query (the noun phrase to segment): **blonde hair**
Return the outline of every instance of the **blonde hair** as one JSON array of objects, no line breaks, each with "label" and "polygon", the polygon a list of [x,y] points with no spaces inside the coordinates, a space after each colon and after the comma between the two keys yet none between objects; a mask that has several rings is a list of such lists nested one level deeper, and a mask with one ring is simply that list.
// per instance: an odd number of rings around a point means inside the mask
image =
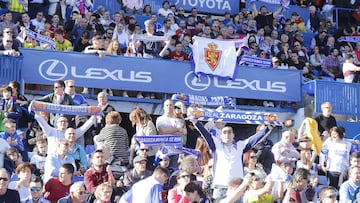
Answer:
[{"label": "blonde hair", "polygon": [[100,199],[101,195],[101,192],[107,189],[111,189],[109,190],[113,191],[113,187],[108,183],[103,183],[97,186],[95,191],[94,194],[97,199]]}]

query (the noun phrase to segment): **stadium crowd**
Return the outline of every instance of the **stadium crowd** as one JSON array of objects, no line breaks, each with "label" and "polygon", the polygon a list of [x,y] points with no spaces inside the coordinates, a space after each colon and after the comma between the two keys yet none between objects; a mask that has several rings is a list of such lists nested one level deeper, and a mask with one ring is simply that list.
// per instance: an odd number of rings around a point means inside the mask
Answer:
[{"label": "stadium crowd", "polygon": [[[331,114],[331,103],[322,103],[322,114],[313,118],[306,118],[299,130],[291,128],[283,132],[281,140],[274,144],[267,138],[272,126],[259,126],[256,133],[245,140],[235,141],[233,129],[222,122],[210,122],[204,125],[200,122],[185,120],[186,110],[183,103],[165,100],[163,114],[153,122],[149,114],[141,107],[136,107],[130,112],[129,119],[136,128],[136,135],[142,136],[155,135],[181,135],[184,146],[197,149],[201,156],[157,154],[160,146],[150,146],[140,143],[121,126],[122,117],[108,101],[106,92],[100,92],[97,97],[103,116],[64,115],[60,113],[29,112],[27,107],[32,104],[20,92],[20,84],[15,80],[2,87],[0,135],[0,202],[12,203],[23,202],[61,203],[66,202],[209,202],[337,202],[347,202],[358,201],[360,181],[360,153],[354,152],[354,144],[345,139],[345,129],[336,125],[336,120]],[[238,48],[238,57],[247,56],[271,60],[273,68],[303,70],[304,79],[316,79],[327,77],[335,79],[344,78],[344,82],[357,82],[360,62],[360,42],[351,40],[359,34],[356,26],[358,16],[350,13],[340,13],[346,20],[344,27],[334,28],[330,2],[324,5],[309,4],[309,22],[304,22],[299,14],[293,13],[290,19],[281,18],[283,4],[273,13],[267,11],[266,7],[257,8],[253,3],[251,12],[244,10],[232,17],[229,12],[218,18],[208,15],[199,15],[194,7],[188,15],[183,8],[177,8],[164,0],[162,8],[154,13],[149,5],[141,6],[124,1],[124,10],[112,14],[102,6],[93,11],[91,0],[64,1],[30,1],[27,12],[19,0],[0,1],[1,8],[7,8],[2,16],[0,24],[1,42],[0,49],[1,53],[15,56],[20,55],[19,48],[51,49],[51,44],[26,35],[27,29],[55,40],[55,49],[59,51],[75,51],[102,56],[115,55],[130,57],[161,58],[188,62],[193,40],[196,36],[222,40],[246,39],[246,46]],[[75,91],[75,80],[55,81],[52,93],[36,100],[59,105],[88,106],[86,99]],[[309,44],[304,43],[303,32],[312,32],[315,36]],[[149,16],[143,25],[138,24],[135,14]],[[66,11],[71,8],[71,16],[67,19]],[[321,180],[320,176],[327,176],[327,181]],[[163,23],[158,23],[157,18],[164,19]],[[357,7],[356,2],[351,5]]]}]

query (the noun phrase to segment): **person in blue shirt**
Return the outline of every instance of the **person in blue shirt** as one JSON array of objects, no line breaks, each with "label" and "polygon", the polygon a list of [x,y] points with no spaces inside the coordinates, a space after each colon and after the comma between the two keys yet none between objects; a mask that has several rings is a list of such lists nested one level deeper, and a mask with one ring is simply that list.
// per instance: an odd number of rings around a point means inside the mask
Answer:
[{"label": "person in blue shirt", "polygon": [[2,122],[4,123],[5,131],[0,133],[0,138],[1,138],[7,141],[11,148],[13,148],[17,149],[22,156],[23,157],[23,161],[27,162],[28,160],[28,155],[24,148],[24,145],[21,137],[16,130],[16,121],[12,119],[6,119]]},{"label": "person in blue shirt", "polygon": [[[158,167],[154,169],[153,175],[134,184],[130,190],[124,194],[121,198],[120,203],[134,203],[141,202],[162,203],[163,201],[162,193],[163,189],[163,186],[166,182],[170,175],[168,169],[162,167]],[[142,195],[137,195],[137,194],[141,194]]]},{"label": "person in blue shirt", "polygon": [[349,180],[345,181],[340,187],[339,191],[340,201],[338,202],[342,203],[353,202],[351,201],[356,200],[355,193],[355,191],[359,188],[360,184],[360,166],[356,165],[354,166],[352,166],[349,171]]}]

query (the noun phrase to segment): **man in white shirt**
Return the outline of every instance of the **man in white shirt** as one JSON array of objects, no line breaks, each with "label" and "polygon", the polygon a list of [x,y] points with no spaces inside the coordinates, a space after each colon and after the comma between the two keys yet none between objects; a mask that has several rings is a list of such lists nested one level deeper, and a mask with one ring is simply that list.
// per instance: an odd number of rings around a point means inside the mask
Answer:
[{"label": "man in white shirt", "polygon": [[113,35],[112,39],[116,39],[119,42],[120,48],[121,49],[124,54],[129,43],[129,36],[127,32],[125,32],[124,28],[125,28],[124,24],[120,22],[120,23],[117,24],[115,29]]},{"label": "man in white shirt", "polygon": [[172,10],[171,11],[169,1],[165,0],[162,4],[162,8],[159,9],[157,13],[160,17],[167,17],[169,13],[170,14],[174,14]]},{"label": "man in white shirt", "polygon": [[343,70],[344,81],[347,83],[357,83],[359,79],[360,67],[355,65],[354,64],[354,56],[351,54],[347,54],[346,57],[345,62],[343,65],[342,72]]}]

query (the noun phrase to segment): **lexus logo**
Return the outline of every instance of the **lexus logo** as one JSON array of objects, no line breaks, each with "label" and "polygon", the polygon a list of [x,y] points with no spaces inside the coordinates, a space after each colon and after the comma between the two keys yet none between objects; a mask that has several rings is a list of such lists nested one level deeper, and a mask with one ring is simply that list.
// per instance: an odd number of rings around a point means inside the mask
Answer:
[{"label": "lexus logo", "polygon": [[68,74],[68,68],[65,63],[56,59],[50,59],[43,61],[39,66],[39,72],[42,77],[47,80],[54,81],[59,80],[63,80]]},{"label": "lexus logo", "polygon": [[209,76],[206,76],[202,75],[196,76],[194,72],[188,72],[185,76],[184,81],[187,87],[194,91],[203,91],[209,88],[211,84],[211,80]]}]

